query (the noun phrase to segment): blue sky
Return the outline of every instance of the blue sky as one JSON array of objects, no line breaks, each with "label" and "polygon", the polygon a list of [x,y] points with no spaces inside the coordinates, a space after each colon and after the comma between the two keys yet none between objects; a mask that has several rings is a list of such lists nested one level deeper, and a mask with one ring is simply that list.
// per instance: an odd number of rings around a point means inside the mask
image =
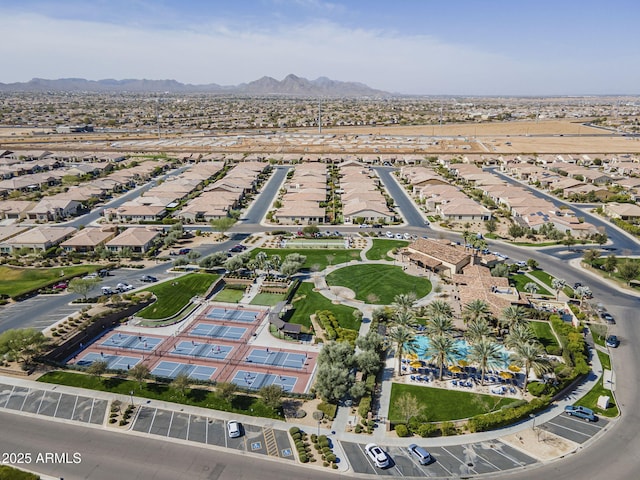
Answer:
[{"label": "blue sky", "polygon": [[640,84],[640,2],[633,0],[594,1],[590,0],[355,0],[351,1],[297,0],[0,0],[0,16],[3,20],[3,40],[0,44],[0,83],[27,81],[33,77],[48,78],[80,77],[89,79],[116,78],[174,79],[186,83],[216,83],[226,85],[252,81],[266,75],[282,80],[289,72],[310,79],[325,76],[337,80],[361,82],[378,89],[405,94],[442,95],[554,95],[639,94]]}]

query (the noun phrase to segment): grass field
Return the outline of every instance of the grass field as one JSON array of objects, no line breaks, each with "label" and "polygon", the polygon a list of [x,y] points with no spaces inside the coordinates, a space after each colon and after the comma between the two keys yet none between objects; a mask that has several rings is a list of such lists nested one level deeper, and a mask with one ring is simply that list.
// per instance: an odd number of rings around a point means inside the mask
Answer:
[{"label": "grass field", "polygon": [[403,422],[407,420],[402,418],[396,407],[398,398],[411,394],[416,397],[420,406],[415,415],[421,414],[429,421],[447,421],[467,418],[497,410],[503,406],[517,401],[516,399],[452,390],[405,384],[393,383],[391,395],[389,418],[392,422]]},{"label": "grass field", "polygon": [[134,395],[146,398],[232,412],[259,417],[278,418],[278,414],[271,408],[266,406],[260,399],[248,395],[238,394],[229,402],[220,398],[213,392],[203,389],[187,389],[184,395],[165,384],[149,383],[143,383],[141,387],[137,381],[120,378],[100,378],[73,372],[54,371],[47,373],[39,378],[39,382],[70,386],[114,393],[127,396],[133,391]]},{"label": "grass field", "polygon": [[293,239],[286,241],[287,248],[317,249],[345,249],[345,240],[341,239]]},{"label": "grass field", "polygon": [[[406,275],[400,266],[372,264],[356,265],[342,268],[331,273],[326,278],[327,284],[334,286],[343,286],[355,291],[356,299],[375,304],[389,304],[393,302],[395,296],[401,293],[415,292],[418,298],[425,296],[431,291],[432,286],[430,281],[424,278]],[[375,296],[376,300],[371,302],[371,296]]]},{"label": "grass field", "polygon": [[[510,283],[520,292],[526,292],[525,288],[524,288],[527,283],[535,283],[532,279],[522,274],[513,274],[509,276]],[[539,287],[536,293],[538,295],[553,295],[550,291],[540,285],[536,283],[537,286]]]},{"label": "grass field", "polygon": [[259,293],[251,300],[250,304],[255,305],[271,306],[275,305],[279,302],[285,300],[285,294],[265,293]]},{"label": "grass field", "polygon": [[233,303],[238,303],[244,295],[244,290],[240,290],[227,288],[226,288],[217,293],[214,298],[215,301]]},{"label": "grass field", "polygon": [[333,312],[340,326],[347,329],[358,330],[360,326],[360,322],[353,315],[354,308],[342,305],[336,305],[319,293],[313,291],[314,285],[309,282],[302,282],[298,288],[293,300],[293,312],[290,318],[286,319],[290,322],[303,325],[307,327],[311,326],[310,316],[319,310],[329,310]]},{"label": "grass field", "polygon": [[323,270],[329,265],[333,265],[341,263],[345,263],[354,260],[360,261],[360,250],[332,249],[321,250],[317,249],[254,249],[251,253],[251,258],[254,258],[257,253],[263,251],[270,257],[273,255],[279,255],[283,261],[288,254],[295,253],[306,256],[306,261],[302,267],[309,269],[315,266],[319,270]]},{"label": "grass field", "polygon": [[552,283],[552,281],[555,277],[542,270],[533,270],[528,273],[546,285],[552,290],[553,290]]},{"label": "grass field", "polygon": [[548,322],[536,321],[530,321],[529,324],[534,332],[535,335],[542,345],[546,347],[549,345],[559,346],[556,338],[553,333],[551,326]]},{"label": "grass field", "polygon": [[19,268],[7,266],[0,266],[0,295],[17,296],[38,288],[43,287],[54,282],[93,272],[97,270],[99,266],[91,265],[80,265],[78,266],[72,266],[45,268]]},{"label": "grass field", "polygon": [[[619,413],[615,400],[609,389],[604,388],[603,381],[603,377],[601,377],[596,385],[583,397],[575,404],[577,405],[584,406],[591,409],[596,413],[608,417],[616,417]],[[604,369],[610,369],[611,365],[609,355],[596,349],[599,358],[602,364]],[[605,410],[598,408],[597,405],[598,397],[603,396],[610,396],[609,408]]]},{"label": "grass field", "polygon": [[147,319],[163,319],[171,316],[175,314],[189,302],[194,296],[204,294],[212,283],[219,278],[219,275],[204,273],[191,273],[173,280],[154,285],[144,290],[152,292],[156,295],[157,301],[140,311],[137,316]]},{"label": "grass field", "polygon": [[372,248],[366,252],[366,258],[369,260],[392,260],[394,259],[386,254],[395,248],[401,248],[406,246],[410,243],[406,241],[387,239],[374,239]]}]

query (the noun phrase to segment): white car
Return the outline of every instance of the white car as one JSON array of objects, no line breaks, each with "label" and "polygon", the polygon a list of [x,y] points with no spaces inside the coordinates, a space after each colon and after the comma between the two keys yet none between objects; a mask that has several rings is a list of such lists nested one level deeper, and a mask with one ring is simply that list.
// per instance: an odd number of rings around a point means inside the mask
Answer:
[{"label": "white car", "polygon": [[401,240],[404,238],[402,234],[398,233],[395,236],[396,239]]},{"label": "white car", "polygon": [[131,284],[123,283],[118,283],[116,287],[118,291],[124,292],[129,291],[134,289],[134,288]]},{"label": "white car", "polygon": [[404,239],[406,240],[410,240],[411,238],[411,234],[407,233],[404,233]]},{"label": "white car", "polygon": [[389,459],[386,453],[376,444],[370,443],[365,446],[365,450],[370,459],[371,459],[378,468],[385,468],[389,466]]},{"label": "white car", "polygon": [[394,236],[392,232],[388,231],[386,233],[386,237],[389,238],[393,238]]},{"label": "white car", "polygon": [[239,422],[234,420],[227,422],[227,428],[229,437],[232,438],[236,438],[241,436],[241,426]]}]

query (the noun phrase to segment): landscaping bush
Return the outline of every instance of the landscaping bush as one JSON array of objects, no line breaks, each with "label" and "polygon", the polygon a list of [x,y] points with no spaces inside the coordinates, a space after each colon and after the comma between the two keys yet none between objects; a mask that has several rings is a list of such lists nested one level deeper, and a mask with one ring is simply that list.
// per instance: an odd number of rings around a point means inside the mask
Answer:
[{"label": "landscaping bush", "polygon": [[457,432],[455,425],[453,422],[442,422],[440,425],[440,430],[442,435],[445,436],[455,435]]},{"label": "landscaping bush", "polygon": [[535,413],[548,407],[550,400],[546,397],[534,399],[525,405],[519,407],[501,410],[482,415],[478,415],[470,419],[467,423],[468,429],[472,433],[491,430],[511,424],[528,417],[529,413]]},{"label": "landscaping bush", "polygon": [[318,410],[323,412],[325,417],[330,420],[333,420],[335,417],[337,409],[337,405],[332,404],[324,402],[323,402],[318,405]]},{"label": "landscaping bush", "polygon": [[291,435],[293,440],[296,441],[296,440],[300,440],[302,437],[300,432],[297,432]]},{"label": "landscaping bush", "polygon": [[296,426],[289,428],[289,432],[292,436],[297,433],[300,433],[300,431],[299,427],[294,427]]},{"label": "landscaping bush", "polygon": [[438,428],[436,424],[428,423],[423,423],[418,427],[417,432],[423,438],[436,436],[440,433]]},{"label": "landscaping bush", "polygon": [[299,456],[301,464],[302,463],[307,463],[309,461],[308,457],[304,454],[300,454]]},{"label": "landscaping bush", "polygon": [[406,425],[404,424],[399,424],[395,426],[395,431],[398,437],[406,437],[410,434],[408,429]]},{"label": "landscaping bush", "polygon": [[360,434],[362,431],[362,426],[359,424],[356,425],[354,430],[356,434]]},{"label": "landscaping bush", "polygon": [[562,354],[562,348],[558,345],[547,345],[545,348],[547,354],[550,355],[557,356],[561,356]]},{"label": "landscaping bush", "polygon": [[326,459],[327,461],[332,463],[336,461],[336,455],[332,453],[329,453],[326,457]]},{"label": "landscaping bush", "polygon": [[540,397],[541,396],[546,392],[547,388],[546,389],[547,385],[541,382],[531,382],[527,385],[527,389],[530,394],[536,397]]},{"label": "landscaping bush", "polygon": [[372,400],[370,396],[364,396],[366,397],[362,397],[359,404],[358,411],[359,416],[363,418],[367,418],[368,414],[371,410],[371,402]]}]

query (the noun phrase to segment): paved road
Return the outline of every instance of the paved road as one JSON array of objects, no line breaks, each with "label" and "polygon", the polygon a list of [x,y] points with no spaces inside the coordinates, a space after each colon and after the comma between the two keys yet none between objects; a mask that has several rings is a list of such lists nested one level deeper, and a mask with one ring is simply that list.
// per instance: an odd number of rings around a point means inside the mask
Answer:
[{"label": "paved road", "polygon": [[[326,471],[302,467],[283,460],[274,461],[244,452],[233,453],[232,449],[217,450],[194,443],[165,438],[159,439],[139,434],[125,434],[97,428],[86,428],[72,424],[44,421],[38,418],[17,415],[0,411],[0,423],[2,427],[0,438],[0,453],[31,453],[32,463],[23,466],[27,469],[66,480],[92,479],[97,480],[130,479],[159,480],[234,480],[245,479],[280,480],[288,478],[303,478],[313,480],[325,480],[328,476]],[[80,463],[35,463],[39,453],[68,453],[71,459],[76,451],[80,456]]]}]

